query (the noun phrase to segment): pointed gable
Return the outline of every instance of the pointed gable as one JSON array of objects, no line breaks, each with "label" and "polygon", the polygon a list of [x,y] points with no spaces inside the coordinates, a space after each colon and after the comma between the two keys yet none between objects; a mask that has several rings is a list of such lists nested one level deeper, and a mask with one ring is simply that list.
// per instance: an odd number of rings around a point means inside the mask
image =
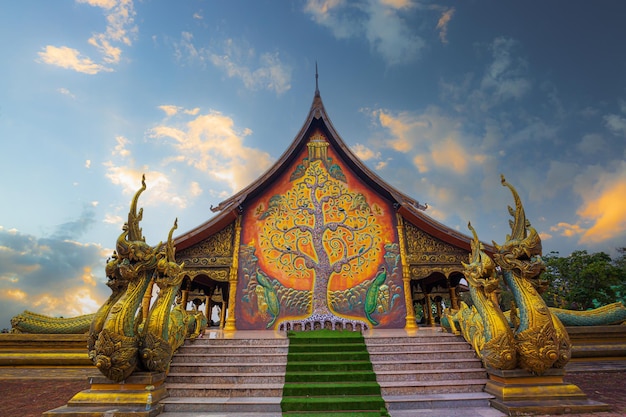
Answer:
[{"label": "pointed gable", "polygon": [[350,149],[341,138],[332,123],[325,109],[319,90],[316,89],[311,107],[302,127],[287,150],[280,157],[273,166],[256,180],[240,191],[211,209],[218,214],[202,225],[176,238],[177,249],[184,249],[214,234],[233,221],[245,207],[246,203],[265,190],[293,163],[307,145],[310,135],[316,131],[321,133],[338,156],[355,174],[359,178],[369,185],[371,189],[391,202],[401,215],[419,228],[441,240],[450,244],[469,251],[471,238],[440,223],[425,214],[427,207],[388,184],[362,162]]}]

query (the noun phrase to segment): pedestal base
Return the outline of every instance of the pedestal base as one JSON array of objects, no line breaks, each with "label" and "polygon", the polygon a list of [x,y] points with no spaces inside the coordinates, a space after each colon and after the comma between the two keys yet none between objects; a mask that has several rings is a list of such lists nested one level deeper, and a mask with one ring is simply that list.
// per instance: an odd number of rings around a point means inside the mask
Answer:
[{"label": "pedestal base", "polygon": [[164,385],[165,373],[151,373],[147,372],[133,374],[127,379],[119,383],[112,381],[101,375],[89,377],[90,389],[78,393],[64,406],[43,413],[42,417],[53,417],[57,416],[70,417],[152,417],[162,413],[162,406],[157,403],[168,395]]},{"label": "pedestal base", "polygon": [[495,396],[491,403],[493,407],[509,415],[532,414],[564,414],[603,411],[611,410],[609,405],[588,399],[582,390],[575,385],[563,381],[564,369],[548,369],[544,375],[538,376],[523,370],[498,370],[487,368],[489,375],[489,380],[486,385],[485,391]]}]

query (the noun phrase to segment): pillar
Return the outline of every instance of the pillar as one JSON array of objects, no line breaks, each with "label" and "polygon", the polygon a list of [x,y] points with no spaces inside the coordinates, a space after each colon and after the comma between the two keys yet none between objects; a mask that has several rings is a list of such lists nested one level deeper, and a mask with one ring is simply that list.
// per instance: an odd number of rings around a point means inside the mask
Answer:
[{"label": "pillar", "polygon": [[404,234],[403,217],[398,213],[396,213],[397,223],[397,232],[398,236],[402,269],[402,276],[404,289],[405,303],[406,308],[405,325],[405,330],[417,330],[418,328],[416,321],[411,290],[411,281],[409,265],[407,261],[405,236]]},{"label": "pillar", "polygon": [[[239,215],[236,220],[232,262],[230,270],[229,279],[228,309],[226,322],[224,330],[231,331],[236,330],[235,315],[236,293],[238,277],[238,259],[241,231],[241,215]],[[222,308],[222,316],[224,313],[224,308]],[[219,321],[223,322],[223,318]]]}]

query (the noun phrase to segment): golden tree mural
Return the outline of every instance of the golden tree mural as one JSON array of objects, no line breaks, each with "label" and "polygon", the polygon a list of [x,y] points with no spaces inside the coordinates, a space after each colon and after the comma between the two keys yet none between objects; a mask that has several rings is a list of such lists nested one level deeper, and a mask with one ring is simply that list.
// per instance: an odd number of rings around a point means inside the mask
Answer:
[{"label": "golden tree mural", "polygon": [[[292,187],[282,194],[272,196],[265,207],[257,207],[257,221],[262,224],[258,243],[263,256],[274,270],[278,271],[291,281],[305,280],[312,283],[311,317],[316,320],[336,322],[345,320],[332,311],[329,301],[329,288],[348,288],[376,274],[378,282],[383,282],[386,272],[382,258],[382,229],[378,219],[384,212],[377,204],[368,204],[366,195],[348,190],[341,167],[332,164],[330,158],[320,158],[312,161],[308,157],[303,165],[298,165],[291,177]],[[376,304],[376,286],[367,296]],[[366,302],[366,315],[369,319]]]}]

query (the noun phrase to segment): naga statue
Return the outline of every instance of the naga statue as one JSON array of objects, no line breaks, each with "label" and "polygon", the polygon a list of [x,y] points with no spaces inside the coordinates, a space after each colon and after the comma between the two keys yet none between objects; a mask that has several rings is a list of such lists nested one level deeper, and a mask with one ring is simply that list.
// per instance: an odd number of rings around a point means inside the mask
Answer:
[{"label": "naga statue", "polygon": [[[113,293],[96,314],[91,325],[89,337],[89,355],[96,366],[107,378],[120,383],[142,366],[141,359],[148,370],[163,370],[171,358],[172,347],[163,347],[163,343],[168,344],[168,321],[173,295],[178,291],[180,266],[174,264],[174,250],[170,233],[166,250],[162,250],[163,244],[152,247],[146,243],[139,224],[143,216],[143,209],[137,210],[138,198],[146,188],[145,177],[142,177],[142,186],[133,198],[128,216],[128,221],[124,224],[122,233],[118,238],[113,258],[107,264],[106,271]],[[159,298],[155,303],[139,333],[140,316],[137,312],[153,277],[162,288]]]},{"label": "naga statue", "polygon": [[[175,261],[175,249],[173,244],[172,235],[177,226],[177,219],[169,233],[164,257],[162,253],[157,254],[158,261],[156,269],[155,282],[160,289],[158,296],[150,310],[145,324],[143,328],[141,356],[143,365],[150,371],[161,372],[167,371],[173,354],[180,344],[173,346],[170,337],[170,316],[173,302],[182,282],[183,276],[181,272],[184,264],[179,265]],[[178,323],[179,326],[184,327],[184,323]],[[177,334],[174,330],[171,334]]]},{"label": "naga statue", "polygon": [[[464,304],[457,312],[447,312],[446,321],[454,331],[458,323],[465,338],[472,344],[487,366],[496,369],[509,369],[520,368],[541,376],[548,368],[563,368],[571,358],[571,344],[565,327],[556,315],[551,312],[540,294],[545,288],[545,283],[540,277],[546,266],[541,257],[542,247],[540,237],[527,219],[518,192],[501,176],[501,183],[512,191],[516,209],[509,206],[511,233],[502,245],[493,242],[495,249],[493,260],[483,251],[474,229],[470,226],[474,236],[469,264],[464,264],[471,296],[475,306],[471,309]],[[502,278],[514,297],[513,308],[508,312],[509,320],[499,308],[495,291],[499,285]]]},{"label": "naga statue", "polygon": [[474,228],[468,223],[469,228],[473,234],[471,245],[472,251],[469,264],[463,263],[466,279],[469,285],[470,294],[475,303],[473,308],[479,313],[464,311],[469,308],[465,305],[461,314],[465,314],[464,337],[470,341],[486,366],[497,369],[514,369],[517,364],[517,359],[514,335],[508,321],[501,310],[495,298],[496,292],[499,288],[500,280],[496,273],[496,266],[492,259],[486,254]]}]

